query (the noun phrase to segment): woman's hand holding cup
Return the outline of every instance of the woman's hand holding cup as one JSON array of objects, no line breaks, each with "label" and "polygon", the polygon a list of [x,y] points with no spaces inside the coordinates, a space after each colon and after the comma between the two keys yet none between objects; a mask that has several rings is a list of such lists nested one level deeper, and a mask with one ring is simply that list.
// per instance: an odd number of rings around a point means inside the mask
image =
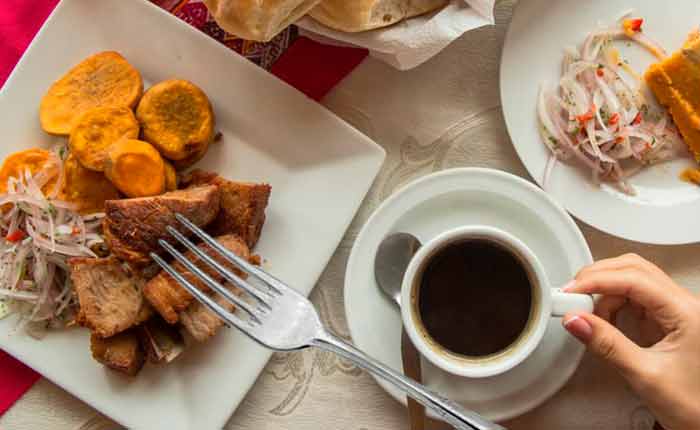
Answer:
[{"label": "woman's hand holding cup", "polygon": [[[677,284],[658,267],[636,255],[630,255],[600,261],[581,270],[576,277],[564,290],[571,293],[597,294],[602,296],[596,305],[595,315],[583,312],[567,314],[562,322],[567,330],[585,344],[589,350],[614,366],[649,407],[666,430],[687,430],[700,429],[700,298]],[[660,340],[647,347],[638,346],[613,325],[617,312],[628,303],[637,308],[641,317],[649,319],[660,328]]]}]

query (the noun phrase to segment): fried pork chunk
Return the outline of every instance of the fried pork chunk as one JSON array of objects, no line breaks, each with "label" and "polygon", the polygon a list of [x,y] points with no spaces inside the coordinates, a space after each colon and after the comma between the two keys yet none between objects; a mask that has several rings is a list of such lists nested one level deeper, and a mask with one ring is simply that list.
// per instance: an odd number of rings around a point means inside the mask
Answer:
[{"label": "fried pork chunk", "polygon": [[265,213],[271,191],[270,185],[247,182],[236,182],[225,179],[214,173],[196,169],[189,174],[183,181],[184,186],[189,187],[207,185],[216,185],[220,188],[221,196],[221,209],[215,220],[207,227],[207,231],[216,236],[230,233],[240,236],[251,249],[257,244],[266,218]]},{"label": "fried pork chunk", "polygon": [[[162,271],[147,283],[144,289],[144,295],[149,302],[168,323],[174,324],[180,321],[180,314],[188,308],[194,300],[191,294],[174,280],[168,273]],[[225,235],[215,238],[219,243],[244,259],[250,259],[250,250],[240,237],[233,235]],[[198,258],[190,250],[184,255],[214,279],[221,283],[224,279],[221,275]],[[209,288],[179,262],[174,262],[173,267],[187,279],[203,291],[209,291]],[[240,276],[244,275],[236,269],[215,251],[205,244],[200,244],[199,248],[204,251],[218,262],[226,267],[231,269]]]},{"label": "fried pork chunk", "polygon": [[[224,324],[224,322],[202,304],[196,301],[189,305],[184,311],[180,313],[180,320],[185,331],[191,335],[197,342],[204,342],[213,337]],[[214,301],[230,312],[234,310],[234,305],[220,295],[216,294],[210,294]]]},{"label": "fried pork chunk", "polygon": [[118,334],[109,338],[103,338],[93,333],[90,339],[92,355],[94,359],[111,369],[132,376],[136,375],[140,371],[144,364],[145,360],[145,356],[135,331],[133,329]]},{"label": "fried pork chunk", "polygon": [[80,306],[80,310],[77,319],[80,324],[89,328],[99,337],[107,338],[124,331],[148,319],[152,314],[152,310],[144,298],[142,292],[145,280],[138,275],[127,270],[119,260],[113,257],[105,258],[84,258],[71,258],[68,262],[70,269],[71,276]]},{"label": "fried pork chunk", "polygon": [[105,205],[106,216],[103,225],[106,243],[114,255],[126,261],[137,264],[146,264],[150,262],[149,252],[160,252],[159,239],[164,239],[172,243],[176,242],[165,228],[171,225],[186,236],[191,235],[190,231],[176,220],[175,214],[180,213],[198,226],[205,226],[215,219],[219,211],[220,195],[218,186],[210,185],[169,192],[159,196],[107,201]]}]

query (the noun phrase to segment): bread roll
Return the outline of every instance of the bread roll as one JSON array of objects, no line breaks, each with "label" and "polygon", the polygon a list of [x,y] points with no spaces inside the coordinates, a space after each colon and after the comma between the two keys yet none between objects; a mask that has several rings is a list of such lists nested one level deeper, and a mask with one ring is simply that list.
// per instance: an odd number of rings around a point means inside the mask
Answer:
[{"label": "bread roll", "polygon": [[346,32],[358,32],[388,26],[408,18],[419,15],[441,8],[447,4],[449,0],[323,0],[320,4],[310,11],[309,15],[327,27]]},{"label": "bread roll", "polygon": [[210,13],[221,27],[228,32],[243,39],[258,41],[269,41],[281,31],[304,15],[321,0],[203,0],[208,8]]}]

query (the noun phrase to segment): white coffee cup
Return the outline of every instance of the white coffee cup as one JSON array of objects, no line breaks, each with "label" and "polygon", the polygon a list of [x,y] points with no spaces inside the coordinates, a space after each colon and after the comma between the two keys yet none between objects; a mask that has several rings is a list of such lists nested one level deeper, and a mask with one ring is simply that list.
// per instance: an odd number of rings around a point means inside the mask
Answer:
[{"label": "white coffee cup", "polygon": [[[492,227],[482,226],[467,226],[454,229],[441,234],[421,247],[411,260],[404,277],[401,290],[402,316],[404,326],[410,338],[420,353],[436,366],[455,375],[475,378],[488,377],[506,372],[524,361],[537,347],[543,339],[550,318],[562,316],[570,311],[592,311],[594,303],[590,295],[565,293],[551,286],[541,262],[521,240],[506,232]],[[532,291],[532,301],[529,320],[517,340],[503,350],[490,355],[475,357],[469,357],[457,354],[438,344],[429,334],[420,321],[418,306],[418,290],[425,269],[434,256],[450,244],[470,240],[484,240],[499,245],[517,257],[528,274]]]}]

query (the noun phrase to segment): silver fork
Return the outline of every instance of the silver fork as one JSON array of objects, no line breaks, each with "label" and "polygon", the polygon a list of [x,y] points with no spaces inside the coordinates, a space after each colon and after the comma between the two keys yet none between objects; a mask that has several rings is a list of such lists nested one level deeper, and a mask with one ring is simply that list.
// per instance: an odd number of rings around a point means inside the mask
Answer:
[{"label": "silver fork", "polygon": [[179,213],[176,218],[185,226],[228,261],[236,266],[248,275],[248,280],[244,280],[209,256],[173,227],[168,227],[169,233],[182,245],[215,270],[228,282],[246,292],[250,297],[249,301],[233,293],[199,268],[165,240],[159,240],[160,245],[173,257],[214,291],[233,303],[240,311],[230,312],[192,284],[156,253],[150,253],[152,259],[195,297],[228,324],[236,327],[259,344],[276,351],[293,351],[312,346],[331,351],[351,361],[360,367],[388,381],[425,406],[433,410],[441,419],[459,430],[506,430],[501,426],[490,422],[472,411],[467,410],[386,366],[327,331],[322,324],[316,310],[308,299],[279,280],[231,252]]}]

